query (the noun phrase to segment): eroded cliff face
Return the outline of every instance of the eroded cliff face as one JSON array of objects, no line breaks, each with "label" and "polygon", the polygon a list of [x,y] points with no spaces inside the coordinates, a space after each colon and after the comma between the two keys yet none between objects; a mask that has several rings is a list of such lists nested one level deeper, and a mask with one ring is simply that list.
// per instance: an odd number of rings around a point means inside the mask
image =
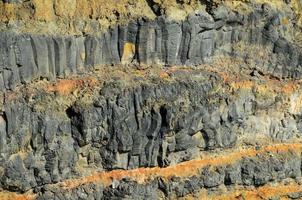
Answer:
[{"label": "eroded cliff face", "polygon": [[302,63],[300,15],[301,1],[295,1],[151,1],[133,1],[127,0],[105,1],[61,1],[57,0],[29,1],[0,1],[0,80],[1,100],[0,131],[0,199],[267,199],[278,198],[297,199],[302,198],[301,178],[302,168],[302,91],[301,85]]}]

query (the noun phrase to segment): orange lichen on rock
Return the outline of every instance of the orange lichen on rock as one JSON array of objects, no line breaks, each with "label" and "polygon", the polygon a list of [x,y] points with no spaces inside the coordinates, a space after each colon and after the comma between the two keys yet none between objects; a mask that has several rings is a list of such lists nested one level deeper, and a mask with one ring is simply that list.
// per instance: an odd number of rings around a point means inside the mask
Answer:
[{"label": "orange lichen on rock", "polygon": [[57,93],[61,95],[67,95],[72,93],[73,91],[82,89],[86,87],[92,87],[96,85],[98,81],[94,78],[92,77],[88,77],[84,79],[63,79],[58,81],[58,82],[47,87],[46,91],[49,92],[53,92]]},{"label": "orange lichen on rock", "polygon": [[167,179],[173,176],[183,177],[187,177],[195,175],[204,167],[209,166],[213,166],[226,165],[231,164],[245,157],[254,157],[259,154],[270,153],[283,153],[290,152],[301,153],[302,149],[302,143],[294,143],[292,144],[277,144],[269,146],[264,147],[257,151],[255,148],[244,149],[240,149],[236,151],[232,151],[221,154],[214,156],[206,156],[201,159],[188,161],[172,166],[165,168],[153,167],[155,168],[142,168],[131,170],[115,170],[108,172],[100,172],[86,177],[78,178],[80,179],[69,180],[59,183],[63,188],[68,189],[72,189],[84,184],[99,182],[103,183],[105,186],[109,186],[113,180],[120,180],[127,177],[132,179],[140,183],[144,183],[147,181],[156,177],[161,177]]}]

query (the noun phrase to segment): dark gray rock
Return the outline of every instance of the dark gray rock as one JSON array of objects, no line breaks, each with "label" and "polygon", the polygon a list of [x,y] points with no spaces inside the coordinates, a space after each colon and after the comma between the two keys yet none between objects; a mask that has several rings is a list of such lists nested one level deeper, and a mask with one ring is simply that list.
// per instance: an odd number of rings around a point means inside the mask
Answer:
[{"label": "dark gray rock", "polygon": [[87,36],[85,40],[85,63],[86,67],[91,68],[94,66],[98,66],[97,65],[102,63],[100,55],[100,46],[98,38],[94,36]]},{"label": "dark gray rock", "polygon": [[37,70],[38,76],[48,78],[52,77],[49,69],[49,63],[48,56],[49,54],[47,44],[47,40],[42,36],[31,36],[33,52],[35,52],[34,57],[35,55],[35,62],[38,69]]},{"label": "dark gray rock", "polygon": [[203,179],[203,183],[205,188],[210,188],[219,186],[219,185],[224,183],[224,178],[225,174],[224,173],[224,169],[222,169],[218,168],[217,171],[213,171],[208,168],[205,168],[202,173]]},{"label": "dark gray rock", "polygon": [[67,68],[66,51],[66,49],[65,38],[55,37],[57,38],[53,38],[54,43],[54,47],[55,63],[55,71],[57,76],[60,77],[64,77],[66,68]]},{"label": "dark gray rock", "polygon": [[[68,73],[72,74],[76,74],[77,72],[77,43],[76,38],[70,37],[69,37],[65,39],[66,49],[66,65]],[[98,52],[97,50],[96,52]]]},{"label": "dark gray rock", "polygon": [[32,174],[27,170],[20,156],[16,155],[17,156],[12,156],[10,160],[8,162],[3,177],[4,177],[2,180],[4,188],[13,191],[20,191],[24,192],[34,187],[35,187],[36,183],[34,178]]},{"label": "dark gray rock", "polygon": [[241,177],[241,168],[240,164],[236,163],[234,165],[230,165],[226,167],[225,172],[225,177],[224,184],[226,185],[239,184],[243,183],[240,181],[242,180]]},{"label": "dark gray rock", "polygon": [[[85,52],[85,38],[83,37],[77,37],[75,38],[76,48],[76,68],[78,72],[82,72],[84,68],[85,62],[86,53]],[[101,54],[99,55],[100,59],[102,59]],[[74,67],[73,65],[72,67]],[[101,41],[101,38],[100,39]],[[100,45],[101,47],[101,44]]]}]

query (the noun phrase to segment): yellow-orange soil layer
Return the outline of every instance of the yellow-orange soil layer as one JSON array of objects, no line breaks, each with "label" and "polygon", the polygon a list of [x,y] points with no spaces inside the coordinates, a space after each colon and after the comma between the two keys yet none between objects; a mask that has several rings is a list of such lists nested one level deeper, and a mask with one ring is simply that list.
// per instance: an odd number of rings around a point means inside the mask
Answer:
[{"label": "yellow-orange soil layer", "polygon": [[221,154],[205,156],[204,158],[189,161],[165,168],[153,167],[155,168],[142,168],[131,170],[115,170],[107,172],[102,172],[96,173],[86,177],[82,177],[78,179],[74,179],[65,181],[58,184],[60,186],[66,189],[72,189],[84,184],[95,183],[101,182],[106,186],[110,186],[113,180],[120,180],[127,177],[138,182],[142,184],[149,181],[156,177],[169,178],[174,176],[181,177],[189,177],[197,174],[199,170],[207,166],[213,166],[226,165],[234,163],[239,160],[245,157],[254,157],[259,154],[270,153],[287,153],[285,152],[302,153],[302,143],[292,143],[290,144],[278,144],[266,146],[258,150],[254,148],[242,149],[225,151]]},{"label": "yellow-orange soil layer", "polygon": [[193,199],[197,200],[266,200],[271,199],[275,197],[280,200],[291,199],[287,196],[293,193],[298,193],[302,192],[302,185],[299,184],[295,182],[284,184],[286,183],[277,183],[275,184],[262,186],[258,188],[244,188],[232,189],[233,191],[226,192],[223,194],[208,195],[207,192],[200,192],[199,197],[188,196],[180,200],[189,200]]},{"label": "yellow-orange soil layer", "polygon": [[29,193],[23,194],[19,194],[11,192],[4,191],[0,191],[0,200],[31,200],[35,199],[36,196],[33,194]]}]

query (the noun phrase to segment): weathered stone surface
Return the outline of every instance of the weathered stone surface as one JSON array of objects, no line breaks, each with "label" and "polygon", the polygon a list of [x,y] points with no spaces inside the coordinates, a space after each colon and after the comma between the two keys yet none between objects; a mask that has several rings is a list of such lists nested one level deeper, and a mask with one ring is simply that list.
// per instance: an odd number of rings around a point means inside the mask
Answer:
[{"label": "weathered stone surface", "polygon": [[[128,178],[113,181],[110,186],[106,187],[101,183],[87,183],[67,190],[53,185],[45,186],[42,187],[38,194],[38,199],[44,199],[53,196],[52,198],[57,198],[63,195],[61,198],[94,198],[90,195],[98,195],[104,199],[128,199],[154,199],[163,198],[172,199],[184,197],[188,195],[198,195],[198,192],[202,189],[208,189],[214,191],[219,186],[225,185],[229,188],[235,187],[239,185],[244,186],[249,186],[254,185],[260,187],[268,183],[280,180],[290,176],[285,173],[295,171],[300,168],[291,164],[296,161],[301,162],[301,161],[290,156],[297,156],[297,154],[286,153],[284,154],[274,154],[266,153],[258,156],[240,160],[227,166],[211,166],[203,168],[197,175],[190,176],[185,178],[176,176],[170,177],[166,179],[159,177],[142,184]],[[299,198],[300,194],[299,192],[291,192],[290,188],[287,193],[292,199]],[[300,175],[295,175],[291,177],[299,179]],[[250,186],[248,190],[252,190]]]},{"label": "weathered stone surface", "polygon": [[[52,110],[40,112],[32,109],[26,100],[21,98],[5,104],[5,112],[2,116],[2,125],[0,141],[0,149],[5,161],[2,167],[5,172],[1,177],[2,183],[17,191],[26,191],[31,188],[61,181],[76,176],[78,167],[96,167],[107,170],[122,169],[127,170],[142,167],[168,166],[196,158],[201,151],[223,148],[232,148],[237,142],[243,128],[246,135],[257,134],[277,140],[286,141],[294,137],[297,133],[299,120],[290,117],[282,118],[269,118],[268,122],[255,113],[260,112],[265,106],[256,106],[252,102],[262,99],[251,92],[239,91],[235,98],[221,92],[215,92],[217,87],[222,87],[223,82],[215,73],[206,72],[197,74],[193,69],[189,76],[179,75],[180,79],[159,84],[143,83],[131,88],[116,85],[111,82],[104,85],[101,90],[97,92],[93,102],[86,104],[75,102],[63,113],[58,115]],[[223,184],[263,185],[272,179],[277,180],[289,177],[293,178],[301,176],[301,158],[291,160],[280,164],[279,160],[254,159],[243,161],[241,165],[230,166],[225,169],[212,170],[201,172],[205,178],[202,182],[204,187],[211,188]],[[16,163],[10,160],[10,156],[19,156],[18,152],[25,151],[30,154],[18,158]],[[283,168],[277,170],[272,176],[270,170],[282,164]],[[13,169],[22,170],[22,176],[16,175]],[[258,118],[264,122],[253,125]],[[23,183],[24,175],[29,182]],[[187,194],[186,190],[179,193]]]},{"label": "weathered stone surface", "polygon": [[[25,192],[34,189],[38,199],[157,199],[161,198],[174,199],[193,194],[199,189],[215,190],[221,186],[231,186],[236,185],[260,187],[274,181],[280,181],[287,178],[295,179],[301,177],[301,156],[291,152],[270,156],[265,152],[253,157],[244,158],[228,165],[206,166],[193,176],[182,178],[176,176],[165,180],[159,177],[142,184],[130,179],[114,180],[110,186],[91,182],[66,191],[52,184],[83,175],[86,169],[108,171],[120,169],[125,170],[148,167],[165,167],[198,158],[206,151],[210,154],[242,144],[253,145],[259,140],[245,140],[245,137],[256,137],[261,136],[268,140],[284,142],[301,135],[301,110],[298,96],[294,98],[290,109],[286,108],[288,101],[282,95],[296,89],[294,82],[271,94],[266,93],[269,87],[261,87],[255,84],[267,79],[276,81],[288,79],[299,80],[302,74],[302,57],[301,48],[286,34],[287,24],[294,25],[291,21],[285,23],[283,11],[279,13],[265,4],[255,4],[251,13],[236,12],[224,6],[214,7],[209,11],[198,11],[179,21],[174,21],[164,16],[158,16],[152,20],[144,18],[133,20],[127,24],[113,26],[101,34],[73,36],[34,35],[8,32],[0,32],[0,89],[5,95],[0,115],[0,188],[10,191]],[[37,95],[17,86],[29,83],[40,78],[45,78],[52,81],[74,75],[94,72],[93,69],[119,64],[131,66],[143,66],[144,70],[135,72],[142,75],[130,84],[120,74],[110,81],[96,86],[87,84],[86,89],[93,98],[86,102],[86,96],[78,93],[77,86],[85,85],[85,81],[63,85],[61,90],[71,90],[69,97],[63,97],[56,93],[48,94],[51,87],[43,88]],[[211,64],[212,58],[219,56],[232,57],[235,65],[235,59],[242,60],[247,64],[237,70],[249,79],[241,82],[241,75],[231,79],[232,68],[225,74],[215,69],[210,65],[207,70],[197,67],[201,64]],[[162,65],[159,81],[152,74],[145,82],[139,80],[145,79],[145,66]],[[44,111],[41,99],[49,98],[47,103],[60,102],[61,107],[57,108],[49,106]],[[16,89],[25,95],[18,98],[7,94]],[[187,65],[198,69],[186,68],[182,71],[175,70],[175,65]],[[300,198],[300,193],[292,193],[289,198]],[[226,60],[222,60],[222,66],[229,67]],[[162,12],[153,8],[154,14]],[[5,3],[15,3],[18,1],[5,1]]]},{"label": "weathered stone surface", "polygon": [[[183,21],[178,22],[169,20],[161,16],[152,21],[144,19],[130,22],[129,25],[113,27],[100,36],[70,37],[60,37],[38,36],[18,35],[11,33],[2,33],[1,57],[3,65],[7,66],[4,70],[4,83],[7,89],[13,88],[21,82],[23,83],[31,81],[39,76],[54,79],[53,75],[64,78],[68,75],[77,73],[77,68],[86,67],[91,68],[106,64],[117,64],[121,62],[125,64],[136,61],[142,64],[188,65],[197,65],[203,63],[214,55],[228,54],[235,55],[232,47],[239,42],[243,42],[247,45],[258,45],[272,48],[267,55],[276,57],[275,61],[271,60],[273,66],[272,70],[259,67],[260,72],[274,75],[281,78],[290,78],[299,79],[301,75],[301,49],[288,40],[282,33],[284,26],[280,21],[283,14],[277,13],[268,7],[258,8],[248,15],[239,14],[223,6],[219,6],[211,15],[205,12],[198,12],[189,16]],[[250,57],[257,62],[264,62],[255,57]],[[53,66],[55,66],[55,74],[53,74]]]}]

